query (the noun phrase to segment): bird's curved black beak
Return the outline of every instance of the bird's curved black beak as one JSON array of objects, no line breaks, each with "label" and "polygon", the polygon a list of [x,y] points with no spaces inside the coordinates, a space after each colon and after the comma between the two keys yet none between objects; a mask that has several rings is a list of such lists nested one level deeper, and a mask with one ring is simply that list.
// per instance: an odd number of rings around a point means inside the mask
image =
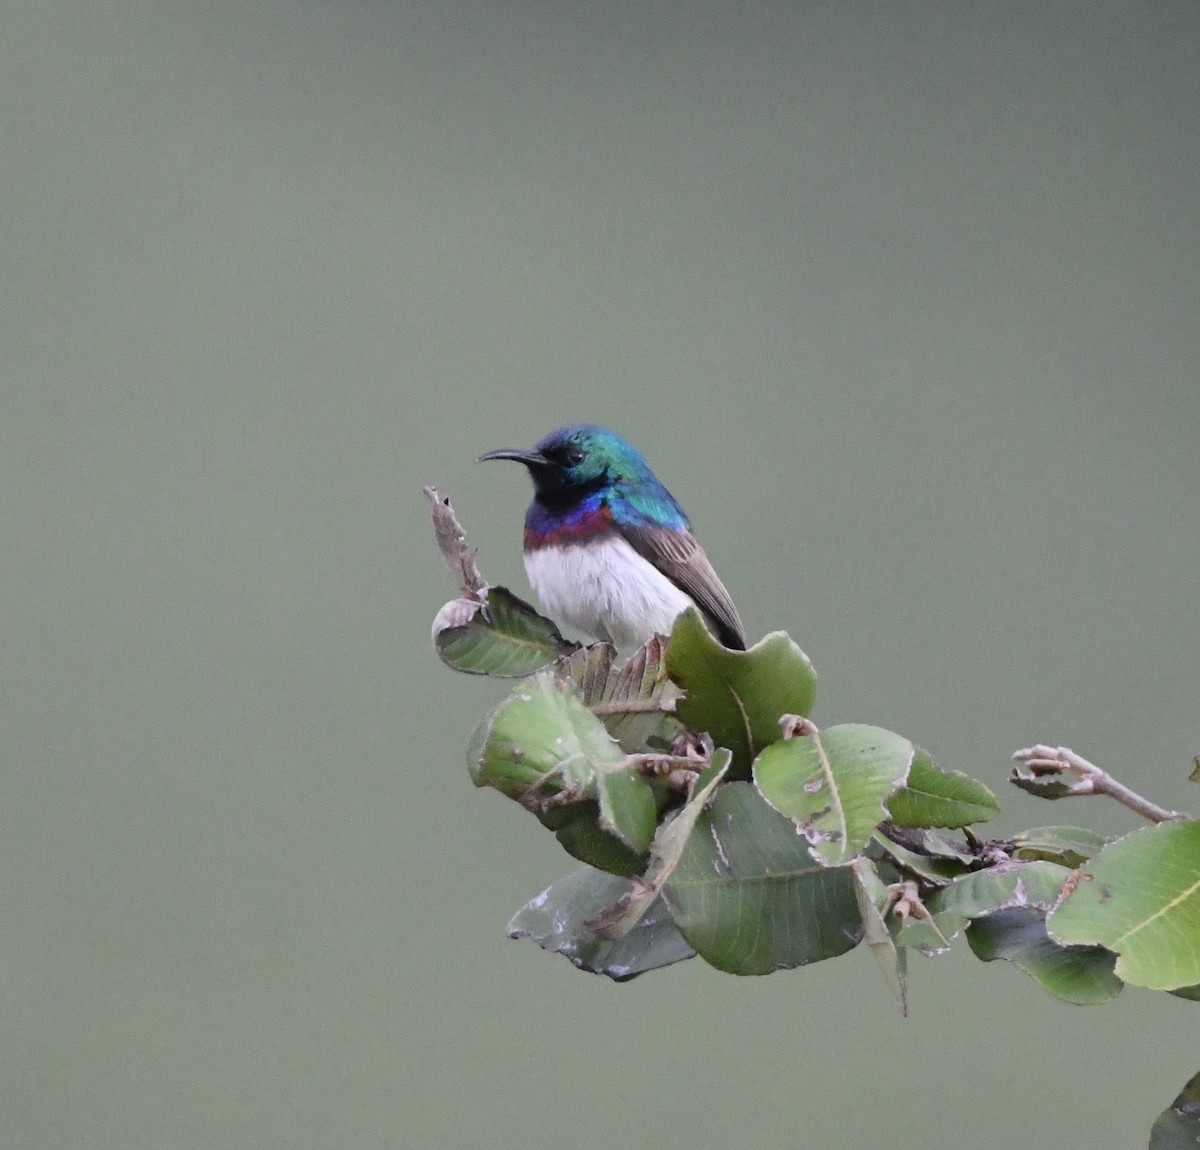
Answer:
[{"label": "bird's curved black beak", "polygon": [[505,448],[489,451],[478,457],[477,462],[492,460],[503,459],[518,461],[532,468],[546,467],[550,464],[549,460],[539,452]]}]

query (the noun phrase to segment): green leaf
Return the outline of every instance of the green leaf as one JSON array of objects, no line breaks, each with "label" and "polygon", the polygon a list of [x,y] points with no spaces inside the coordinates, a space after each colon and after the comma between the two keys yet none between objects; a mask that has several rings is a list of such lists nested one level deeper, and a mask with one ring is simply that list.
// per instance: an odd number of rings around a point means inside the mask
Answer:
[{"label": "green leaf", "polygon": [[1119,954],[1115,972],[1126,982],[1155,989],[1168,990],[1200,983],[1200,821],[1178,821],[1142,828],[1106,846],[1085,865],[1080,882],[1049,919],[1050,935],[1060,943],[1095,943]]},{"label": "green leaf", "polygon": [[728,747],[734,755],[730,778],[748,779],[753,759],[764,747],[782,738],[778,720],[785,714],[807,715],[815,700],[816,675],[806,655],[784,632],[773,632],[745,652],[727,650],[711,636],[695,609],[689,609],[677,619],[666,650],[666,667],[671,679],[686,693],[676,704],[677,717],[692,730],[710,733],[716,745]]},{"label": "green leaf", "polygon": [[1152,1128],[1148,1150],[1195,1150],[1200,1143],[1200,1073],[1191,1078],[1170,1106],[1159,1115]]},{"label": "green leaf", "polygon": [[925,955],[930,957],[946,953],[950,948],[950,944],[932,917],[926,911],[924,916],[914,914],[901,924],[895,935],[896,945],[902,949],[914,949]]},{"label": "green leaf", "polygon": [[509,938],[527,937],[547,951],[560,953],[578,967],[620,981],[694,956],[694,952],[676,927],[665,904],[658,899],[620,939],[601,938],[587,923],[630,889],[630,881],[586,868],[553,884],[518,911],[508,925]]},{"label": "green leaf", "polygon": [[469,754],[470,775],[476,786],[491,786],[518,800],[548,798],[564,791],[582,798],[590,797],[596,769],[620,763],[626,758],[601,723],[582,703],[574,686],[546,671],[525,680],[479,724],[472,738]]},{"label": "green leaf", "polygon": [[855,890],[863,925],[863,940],[876,958],[890,988],[900,1004],[902,1015],[907,1016],[906,987],[907,963],[905,951],[897,947],[895,939],[885,916],[891,902],[887,887],[880,878],[873,863],[864,856],[855,859],[851,868],[855,878]]},{"label": "green leaf", "polygon": [[666,639],[656,635],[622,665],[617,665],[615,648],[609,643],[598,643],[570,654],[561,663],[562,672],[576,683],[583,701],[604,723],[609,732],[629,754],[642,750],[648,739],[667,722],[678,731],[678,725],[664,713],[679,692],[667,675],[665,659]]},{"label": "green leaf", "polygon": [[887,802],[892,822],[898,826],[914,828],[959,828],[975,823],[988,821],[1000,811],[993,793],[982,784],[957,771],[944,771],[934,767],[928,753],[918,747],[915,754],[906,784]]},{"label": "green leaf", "polygon": [[1122,984],[1113,972],[1115,956],[1099,947],[1059,946],[1047,936],[1043,912],[1032,908],[1015,908],[1000,911],[974,921],[966,932],[972,951],[983,961],[1007,960],[1039,982],[1049,993],[1067,1002],[1084,1005],[1100,1004],[1111,1000],[1120,992]]},{"label": "green leaf", "polygon": [[886,729],[859,724],[844,724],[810,735],[800,735],[766,747],[754,762],[753,780],[760,793],[774,808],[792,820],[809,845],[813,857],[828,867],[845,865],[863,850],[881,821],[889,816],[883,801],[905,780],[915,751],[911,742]]},{"label": "green leaf", "polygon": [[1105,846],[1109,840],[1104,836],[1090,829],[1070,826],[1052,826],[1027,830],[1014,835],[1006,844],[1015,857],[1023,860],[1044,859],[1073,869],[1080,866]]},{"label": "green leaf", "polygon": [[714,754],[712,762],[698,777],[684,806],[664,820],[655,834],[650,853],[650,862],[643,878],[634,881],[628,893],[601,913],[591,925],[604,937],[619,937],[630,929],[657,899],[663,886],[674,872],[700,813],[727,772],[732,757],[727,749],[719,747]]},{"label": "green leaf", "polygon": [[1009,781],[1018,788],[1037,797],[1049,800],[1056,800],[1081,794],[1078,780],[1064,781],[1060,775],[1052,774],[1038,774],[1019,762],[1010,769]]},{"label": "green leaf", "polygon": [[596,772],[596,787],[599,804],[600,826],[632,850],[642,855],[649,847],[657,826],[657,812],[654,794],[647,779],[632,769],[607,770],[602,768]]},{"label": "green leaf", "polygon": [[565,640],[553,622],[537,613],[534,608],[501,586],[488,589],[486,605],[464,598],[445,604],[432,627],[434,646],[441,660],[454,669],[469,673],[508,677],[524,676],[574,651],[578,646]]},{"label": "green leaf", "polygon": [[827,868],[813,862],[792,823],[770,807],[748,783],[735,782],[719,787],[708,809],[701,811],[675,871],[662,892],[679,928],[693,948],[711,965],[734,974],[764,974],[836,956],[854,947],[863,932],[851,873],[848,868]]},{"label": "green leaf", "polygon": [[590,801],[575,805],[550,807],[538,813],[539,821],[552,830],[565,851],[573,857],[597,869],[614,875],[627,877],[642,874],[647,864],[647,853],[634,851],[602,828],[598,803]]},{"label": "green leaf", "polygon": [[969,921],[982,918],[1002,910],[1017,908],[1033,908],[1044,914],[1054,906],[1071,874],[1070,870],[1049,862],[1022,862],[1010,861],[958,877],[931,898],[928,906],[944,935],[950,937],[965,928]]},{"label": "green leaf", "polygon": [[874,841],[898,866],[924,879],[930,884],[941,886],[968,871],[974,861],[968,857],[957,853],[949,856],[934,848],[927,853],[905,847],[878,831],[873,836]]}]

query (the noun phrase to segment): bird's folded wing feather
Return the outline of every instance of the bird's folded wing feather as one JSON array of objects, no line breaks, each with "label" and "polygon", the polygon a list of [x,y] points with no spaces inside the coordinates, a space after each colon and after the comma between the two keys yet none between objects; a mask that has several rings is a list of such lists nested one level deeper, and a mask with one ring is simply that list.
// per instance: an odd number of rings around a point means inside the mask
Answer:
[{"label": "bird's folded wing feather", "polygon": [[746,648],[744,631],[735,606],[700,545],[690,532],[664,531],[638,526],[622,526],[621,532],[633,548],[693,599],[701,610],[708,615],[717,629],[718,637],[726,647],[741,650]]}]

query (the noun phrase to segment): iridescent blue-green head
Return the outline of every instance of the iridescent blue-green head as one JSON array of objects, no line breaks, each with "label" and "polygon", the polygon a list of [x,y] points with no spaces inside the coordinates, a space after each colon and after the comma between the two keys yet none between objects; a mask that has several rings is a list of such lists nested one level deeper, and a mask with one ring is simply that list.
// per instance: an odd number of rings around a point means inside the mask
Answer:
[{"label": "iridescent blue-green head", "polygon": [[485,453],[480,460],[511,459],[525,464],[535,487],[535,503],[551,515],[568,513],[582,504],[598,507],[603,501],[616,522],[639,522],[683,531],[688,525],[685,514],[667,490],[655,477],[644,457],[624,438],[605,428],[593,425],[576,425],[557,430],[544,437],[532,450],[500,449]]}]

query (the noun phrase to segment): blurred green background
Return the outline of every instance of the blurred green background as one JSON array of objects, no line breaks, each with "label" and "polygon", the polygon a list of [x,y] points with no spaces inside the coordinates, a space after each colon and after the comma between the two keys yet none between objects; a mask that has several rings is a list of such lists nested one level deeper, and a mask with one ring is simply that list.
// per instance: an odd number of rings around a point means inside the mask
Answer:
[{"label": "blurred green background", "polygon": [[641,446],[688,511],[754,636],[786,628],[821,672],[817,722],[862,720],[895,728],[1000,792],[1003,831],[1058,821],[1127,830],[1134,818],[1098,803],[1044,805],[1005,784],[1010,751],[1036,739],[1068,743],[1164,804],[1200,810],[1186,771],[1200,748],[1197,451],[1200,446],[1200,12],[1194,3],[594,4],[12,0],[3,16],[0,389],[3,730],[0,1145],[16,1148],[921,1146],[1143,1146],[1153,1117],[1199,1067],[1196,1005],[1131,989],[1109,1008],[1065,1007],[1007,965],[981,966],[964,949],[912,970],[911,1017],[903,1021],[868,954],[743,982],[693,962],[617,987],[503,935],[509,913],[573,865],[530,816],[468,783],[463,748],[503,684],[453,675],[432,656],[427,627],[452,588],[431,540],[422,483],[451,494],[491,579],[525,593],[518,538],[529,485],[519,470],[475,468],[474,456],[582,419],[609,424]]}]

